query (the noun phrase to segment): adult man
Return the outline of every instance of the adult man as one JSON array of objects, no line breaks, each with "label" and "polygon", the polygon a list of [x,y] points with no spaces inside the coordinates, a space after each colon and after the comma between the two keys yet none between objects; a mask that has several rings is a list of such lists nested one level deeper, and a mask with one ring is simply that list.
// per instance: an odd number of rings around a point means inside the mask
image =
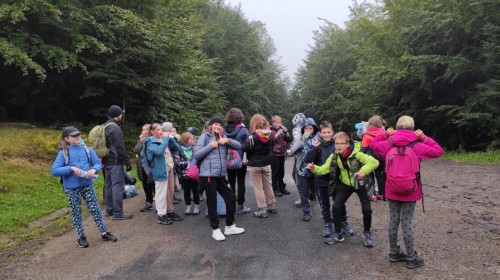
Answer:
[{"label": "adult man", "polygon": [[105,130],[106,138],[106,146],[110,149],[109,154],[102,159],[102,161],[105,167],[105,181],[104,185],[105,191],[106,216],[113,216],[112,220],[122,220],[131,219],[134,215],[128,215],[123,212],[123,199],[125,180],[124,164],[126,168],[126,171],[130,171],[132,167],[125,145],[121,128],[120,129],[119,123],[122,119],[123,115],[123,111],[118,105],[111,105],[108,110],[108,120],[105,124],[112,123],[106,126]]}]

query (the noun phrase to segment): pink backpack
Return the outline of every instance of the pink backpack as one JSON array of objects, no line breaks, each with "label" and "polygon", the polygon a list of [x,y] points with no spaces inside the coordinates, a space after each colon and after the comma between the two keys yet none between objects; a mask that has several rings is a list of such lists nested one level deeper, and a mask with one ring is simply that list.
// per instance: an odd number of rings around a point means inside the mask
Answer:
[{"label": "pink backpack", "polygon": [[417,142],[413,142],[406,146],[400,147],[396,146],[389,140],[392,147],[386,155],[386,189],[387,189],[399,195],[410,194],[419,188],[420,172],[420,160],[412,148]]}]

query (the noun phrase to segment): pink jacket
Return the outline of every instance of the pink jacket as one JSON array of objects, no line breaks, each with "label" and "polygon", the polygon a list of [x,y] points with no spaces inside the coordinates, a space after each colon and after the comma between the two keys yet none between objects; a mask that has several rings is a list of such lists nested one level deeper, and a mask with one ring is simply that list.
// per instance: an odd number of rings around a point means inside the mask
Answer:
[{"label": "pink jacket", "polygon": [[[424,159],[439,158],[444,152],[438,143],[426,135],[423,140],[416,143],[412,148],[420,160]],[[397,130],[390,138],[395,146],[406,146],[412,142],[419,140],[412,130]],[[391,148],[391,146],[385,133],[379,135],[370,142],[369,147],[374,151],[385,157]],[[420,200],[422,197],[422,191],[417,191],[413,192],[409,195],[398,195],[386,189],[386,193],[385,194],[388,199],[407,202]],[[422,184],[420,180],[419,185],[422,189]]]}]

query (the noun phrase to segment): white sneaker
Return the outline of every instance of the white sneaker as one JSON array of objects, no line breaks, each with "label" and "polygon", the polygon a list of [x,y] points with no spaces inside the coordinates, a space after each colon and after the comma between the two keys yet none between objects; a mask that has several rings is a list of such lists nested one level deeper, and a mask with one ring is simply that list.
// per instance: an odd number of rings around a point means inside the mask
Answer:
[{"label": "white sneaker", "polygon": [[213,230],[212,236],[215,240],[220,241],[224,241],[226,239],[224,235],[221,231],[220,229],[215,229],[217,230]]},{"label": "white sneaker", "polygon": [[200,206],[196,204],[195,203],[194,208],[192,212],[193,215],[196,215],[200,213]]},{"label": "white sneaker", "polygon": [[238,228],[234,223],[233,225],[225,227],[225,231],[224,234],[227,235],[233,235],[240,234],[244,232],[244,229],[242,228]]},{"label": "white sneaker", "polygon": [[185,214],[187,215],[191,215],[192,211],[192,206],[191,204],[186,206]]}]

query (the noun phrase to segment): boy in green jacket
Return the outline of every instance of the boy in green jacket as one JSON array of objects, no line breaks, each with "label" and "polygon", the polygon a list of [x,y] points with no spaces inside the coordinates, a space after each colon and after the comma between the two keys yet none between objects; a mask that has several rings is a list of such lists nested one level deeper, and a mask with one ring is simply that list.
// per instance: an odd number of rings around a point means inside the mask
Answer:
[{"label": "boy in green jacket", "polygon": [[341,230],[342,214],[345,210],[345,204],[352,193],[356,192],[360,200],[363,214],[364,238],[364,245],[367,247],[373,247],[374,245],[371,231],[372,213],[371,204],[364,184],[357,184],[358,181],[362,182],[365,176],[377,168],[379,164],[378,160],[361,152],[361,144],[350,140],[348,135],[344,132],[339,132],[333,136],[336,150],[326,161],[324,165],[318,166],[311,163],[306,167],[317,175],[325,175],[332,171],[330,184],[335,184],[335,193],[333,207],[333,220],[335,232],[332,236],[326,239],[324,242],[330,245],[344,240]]}]

